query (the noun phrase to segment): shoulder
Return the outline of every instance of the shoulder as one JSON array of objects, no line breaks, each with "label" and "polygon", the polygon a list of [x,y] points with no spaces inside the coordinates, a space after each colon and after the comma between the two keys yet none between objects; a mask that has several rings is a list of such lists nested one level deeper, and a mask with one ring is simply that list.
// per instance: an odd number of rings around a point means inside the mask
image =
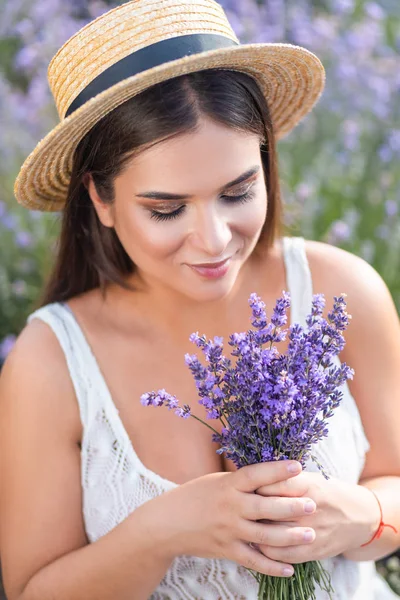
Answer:
[{"label": "shoulder", "polygon": [[327,299],[327,304],[336,296],[342,293],[347,294],[348,311],[356,321],[371,321],[372,314],[377,311],[377,306],[381,310],[389,310],[392,320],[397,313],[393,300],[386,284],[381,276],[370,264],[360,257],[340,248],[318,241],[305,240],[306,252],[312,276],[314,293],[324,293]]},{"label": "shoulder", "polygon": [[383,285],[383,280],[377,272],[370,264],[360,257],[352,253],[335,246],[322,242],[310,240],[305,240],[306,253],[316,286],[323,281],[325,285],[331,281],[334,286],[341,283],[355,292],[359,286],[368,285],[372,287],[379,282]]},{"label": "shoulder", "polygon": [[75,397],[75,393],[68,369],[65,356],[56,336],[50,326],[38,318],[33,318],[24,328],[18,337],[14,346],[7,358],[1,371],[0,384],[1,410],[10,410],[28,414],[32,412],[32,417],[46,419],[55,419],[60,425],[65,418],[70,427],[70,434],[79,441],[81,434],[79,411]]},{"label": "shoulder", "polygon": [[340,356],[353,367],[360,376],[351,384],[359,405],[365,395],[355,392],[362,378],[372,388],[372,382],[393,379],[400,363],[400,323],[397,309],[390,292],[382,277],[371,265],[361,258],[342,249],[320,242],[306,241],[306,251],[313,280],[313,293],[324,293],[326,300],[326,314],[333,306],[333,297],[346,293],[347,311],[351,317],[351,321],[344,335],[346,344]]},{"label": "shoulder", "polygon": [[5,371],[23,368],[24,371],[39,368],[44,364],[50,365],[58,371],[61,365],[63,356],[61,348],[54,333],[49,325],[43,320],[36,316],[36,311],[29,315],[25,326],[20,333],[12,350],[8,356],[5,365]]}]

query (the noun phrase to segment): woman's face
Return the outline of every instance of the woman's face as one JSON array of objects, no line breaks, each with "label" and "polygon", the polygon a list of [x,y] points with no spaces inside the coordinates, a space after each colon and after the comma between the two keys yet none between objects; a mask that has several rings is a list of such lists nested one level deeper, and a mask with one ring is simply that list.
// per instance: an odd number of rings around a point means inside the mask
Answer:
[{"label": "woman's face", "polygon": [[137,267],[140,278],[154,290],[161,286],[197,301],[214,301],[226,296],[233,287],[241,269],[256,245],[266,217],[267,197],[260,152],[259,138],[255,135],[236,131],[203,117],[197,131],[163,141],[134,157],[115,181],[115,200],[112,206],[99,202],[91,180],[89,190],[103,225],[113,226],[125,250]]}]

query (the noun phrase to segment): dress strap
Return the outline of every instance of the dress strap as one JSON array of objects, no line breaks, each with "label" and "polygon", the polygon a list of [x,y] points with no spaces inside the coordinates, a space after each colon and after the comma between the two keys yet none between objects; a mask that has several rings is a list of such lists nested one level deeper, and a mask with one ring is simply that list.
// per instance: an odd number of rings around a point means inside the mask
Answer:
[{"label": "dress strap", "polygon": [[58,340],[64,354],[69,372],[74,388],[79,407],[82,423],[85,428],[88,425],[90,417],[89,410],[91,404],[88,397],[90,390],[93,385],[93,379],[96,375],[96,364],[90,348],[79,326],[67,305],[60,303],[53,303],[40,308],[31,314],[27,320],[28,323],[37,318],[49,325]]},{"label": "dress strap", "polygon": [[312,278],[308,261],[305,249],[305,241],[303,237],[283,237],[283,254],[286,271],[286,276],[288,291],[291,295],[291,324],[298,323],[306,328],[306,317],[311,311],[313,291]]}]

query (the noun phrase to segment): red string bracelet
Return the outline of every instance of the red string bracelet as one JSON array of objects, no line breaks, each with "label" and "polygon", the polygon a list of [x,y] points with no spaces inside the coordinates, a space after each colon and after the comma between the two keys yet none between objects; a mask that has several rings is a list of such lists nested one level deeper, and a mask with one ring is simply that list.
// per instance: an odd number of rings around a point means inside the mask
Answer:
[{"label": "red string bracelet", "polygon": [[380,511],[380,522],[377,530],[373,536],[368,542],[361,545],[361,547],[367,546],[368,545],[372,543],[375,539],[379,539],[381,536],[385,527],[389,527],[390,528],[397,534],[397,529],[393,526],[389,524],[384,523],[383,518],[383,513],[381,505],[379,499],[373,490],[368,488],[374,495],[378,503]]}]

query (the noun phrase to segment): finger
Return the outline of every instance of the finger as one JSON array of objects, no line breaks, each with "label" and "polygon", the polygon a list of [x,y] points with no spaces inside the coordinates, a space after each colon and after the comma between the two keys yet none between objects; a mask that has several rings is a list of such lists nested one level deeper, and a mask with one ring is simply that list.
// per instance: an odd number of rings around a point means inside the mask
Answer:
[{"label": "finger", "polygon": [[312,514],[316,511],[316,504],[311,498],[306,498],[263,497],[256,494],[241,499],[241,516],[245,519],[252,521],[266,520],[273,521],[277,521],[294,520]]},{"label": "finger", "polygon": [[287,562],[291,564],[296,564],[306,562],[311,560],[307,546],[301,545],[303,546],[279,547],[259,545],[260,552],[268,558],[274,561],[281,562]]},{"label": "finger", "polygon": [[262,553],[257,550],[252,548],[246,543],[241,543],[239,552],[237,562],[247,568],[259,573],[265,574],[270,576],[283,577],[289,577],[293,575],[294,570],[292,565],[284,562],[283,563],[271,560]]},{"label": "finger", "polygon": [[253,492],[259,488],[280,482],[299,474],[302,469],[301,464],[296,461],[273,461],[245,466],[233,473],[236,481],[236,487],[239,491],[248,492]]},{"label": "finger", "polygon": [[301,497],[308,494],[309,486],[310,482],[306,475],[302,472],[298,475],[280,482],[269,484],[271,485],[264,485],[257,489],[257,494],[264,496],[273,496],[296,497]]},{"label": "finger", "polygon": [[243,527],[243,531],[239,534],[242,540],[261,546],[285,547],[305,545],[313,543],[316,537],[316,534],[313,528],[293,527],[288,527],[284,525],[269,524],[265,525],[258,523],[248,522]]}]

